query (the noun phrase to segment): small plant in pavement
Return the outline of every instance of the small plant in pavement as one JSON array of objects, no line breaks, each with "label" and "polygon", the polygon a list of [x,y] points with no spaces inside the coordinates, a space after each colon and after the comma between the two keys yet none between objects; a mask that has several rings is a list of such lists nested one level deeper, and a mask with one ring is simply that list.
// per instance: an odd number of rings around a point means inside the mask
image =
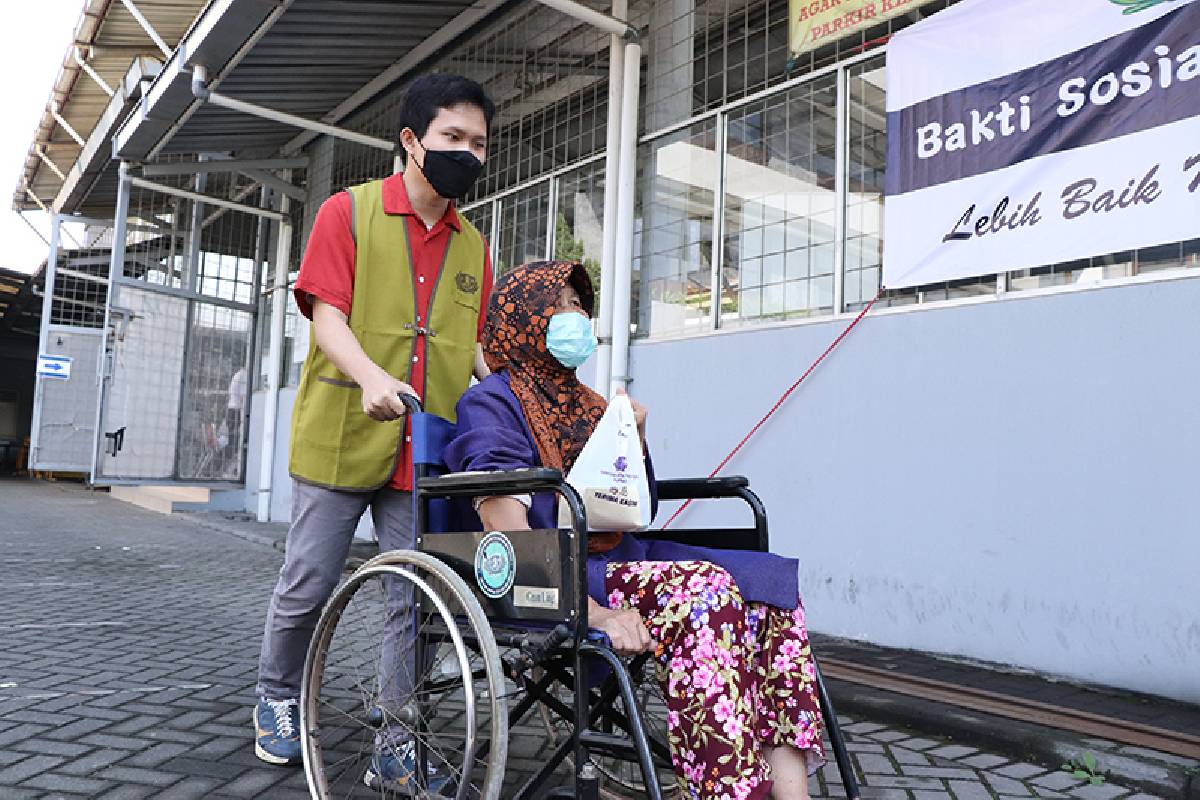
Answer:
[{"label": "small plant in pavement", "polygon": [[1075,778],[1081,780],[1087,780],[1090,784],[1099,785],[1105,782],[1105,776],[1098,771],[1098,762],[1096,756],[1088,750],[1080,757],[1073,758],[1070,762],[1062,764],[1062,770],[1071,774]]}]

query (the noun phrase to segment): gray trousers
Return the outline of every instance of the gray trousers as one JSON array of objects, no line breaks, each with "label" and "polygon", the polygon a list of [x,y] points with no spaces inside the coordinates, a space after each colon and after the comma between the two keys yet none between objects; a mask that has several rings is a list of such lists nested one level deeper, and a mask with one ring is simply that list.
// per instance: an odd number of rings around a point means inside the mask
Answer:
[{"label": "gray trousers", "polygon": [[[323,607],[339,582],[356,526],[365,509],[370,508],[381,551],[415,547],[412,494],[384,487],[376,492],[348,492],[318,487],[292,480],[292,519],[286,542],[285,559],[269,605],[259,663],[258,697],[276,700],[299,698],[302,674],[309,643]],[[413,632],[411,585],[404,581],[394,581],[395,586],[388,585],[388,621],[383,651],[386,660],[410,655]],[[400,664],[382,665],[383,695],[407,695],[412,669],[397,669]]]}]

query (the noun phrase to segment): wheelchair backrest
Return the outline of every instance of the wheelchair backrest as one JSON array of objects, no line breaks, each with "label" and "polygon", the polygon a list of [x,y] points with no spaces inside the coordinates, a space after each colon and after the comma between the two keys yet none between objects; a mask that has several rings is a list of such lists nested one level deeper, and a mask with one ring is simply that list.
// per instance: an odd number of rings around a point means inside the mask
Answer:
[{"label": "wheelchair backrest", "polygon": [[[439,416],[426,412],[420,412],[411,415],[412,456],[415,479],[444,475],[448,470],[442,455],[445,449],[454,438],[457,430],[455,424]],[[461,515],[454,502],[442,499],[431,499],[426,501],[423,529],[429,532],[449,531],[458,528]],[[421,503],[414,492],[414,502]],[[416,517],[419,521],[422,517],[419,510]]]}]

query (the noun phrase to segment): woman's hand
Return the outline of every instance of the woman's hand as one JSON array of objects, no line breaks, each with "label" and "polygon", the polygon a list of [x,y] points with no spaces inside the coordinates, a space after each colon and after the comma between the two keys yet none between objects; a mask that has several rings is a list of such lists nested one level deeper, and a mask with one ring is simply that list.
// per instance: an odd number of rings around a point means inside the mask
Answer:
[{"label": "woman's hand", "polygon": [[623,656],[634,656],[654,649],[656,645],[646,628],[640,615],[632,609],[615,610],[602,607],[589,597],[588,619],[590,627],[603,631],[609,638],[614,651]]},{"label": "woman's hand", "polygon": [[[645,407],[631,397],[628,397],[635,415],[635,420],[640,436],[644,438],[647,416],[647,411]],[[624,389],[618,389],[617,394],[628,396]]]}]

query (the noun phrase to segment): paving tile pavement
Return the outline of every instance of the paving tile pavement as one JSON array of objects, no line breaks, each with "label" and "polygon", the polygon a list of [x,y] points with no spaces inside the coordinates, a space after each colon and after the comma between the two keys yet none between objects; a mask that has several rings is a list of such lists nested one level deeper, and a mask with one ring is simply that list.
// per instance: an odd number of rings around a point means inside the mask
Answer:
[{"label": "paving tile pavement", "polygon": [[[252,755],[249,719],[265,606],[283,555],[269,546],[129,506],[76,486],[0,480],[0,752],[0,798],[91,798],[137,800],[144,798],[301,800],[308,795],[301,770],[265,766]],[[870,800],[997,800],[1001,798],[1069,797],[1081,800],[1130,800],[1148,797],[1109,783],[1093,787],[1063,773],[868,720],[843,720],[864,794]],[[538,765],[547,753],[545,733],[533,723],[514,734],[514,778]],[[831,763],[818,772],[811,789],[814,799],[843,797],[838,769]]]}]

